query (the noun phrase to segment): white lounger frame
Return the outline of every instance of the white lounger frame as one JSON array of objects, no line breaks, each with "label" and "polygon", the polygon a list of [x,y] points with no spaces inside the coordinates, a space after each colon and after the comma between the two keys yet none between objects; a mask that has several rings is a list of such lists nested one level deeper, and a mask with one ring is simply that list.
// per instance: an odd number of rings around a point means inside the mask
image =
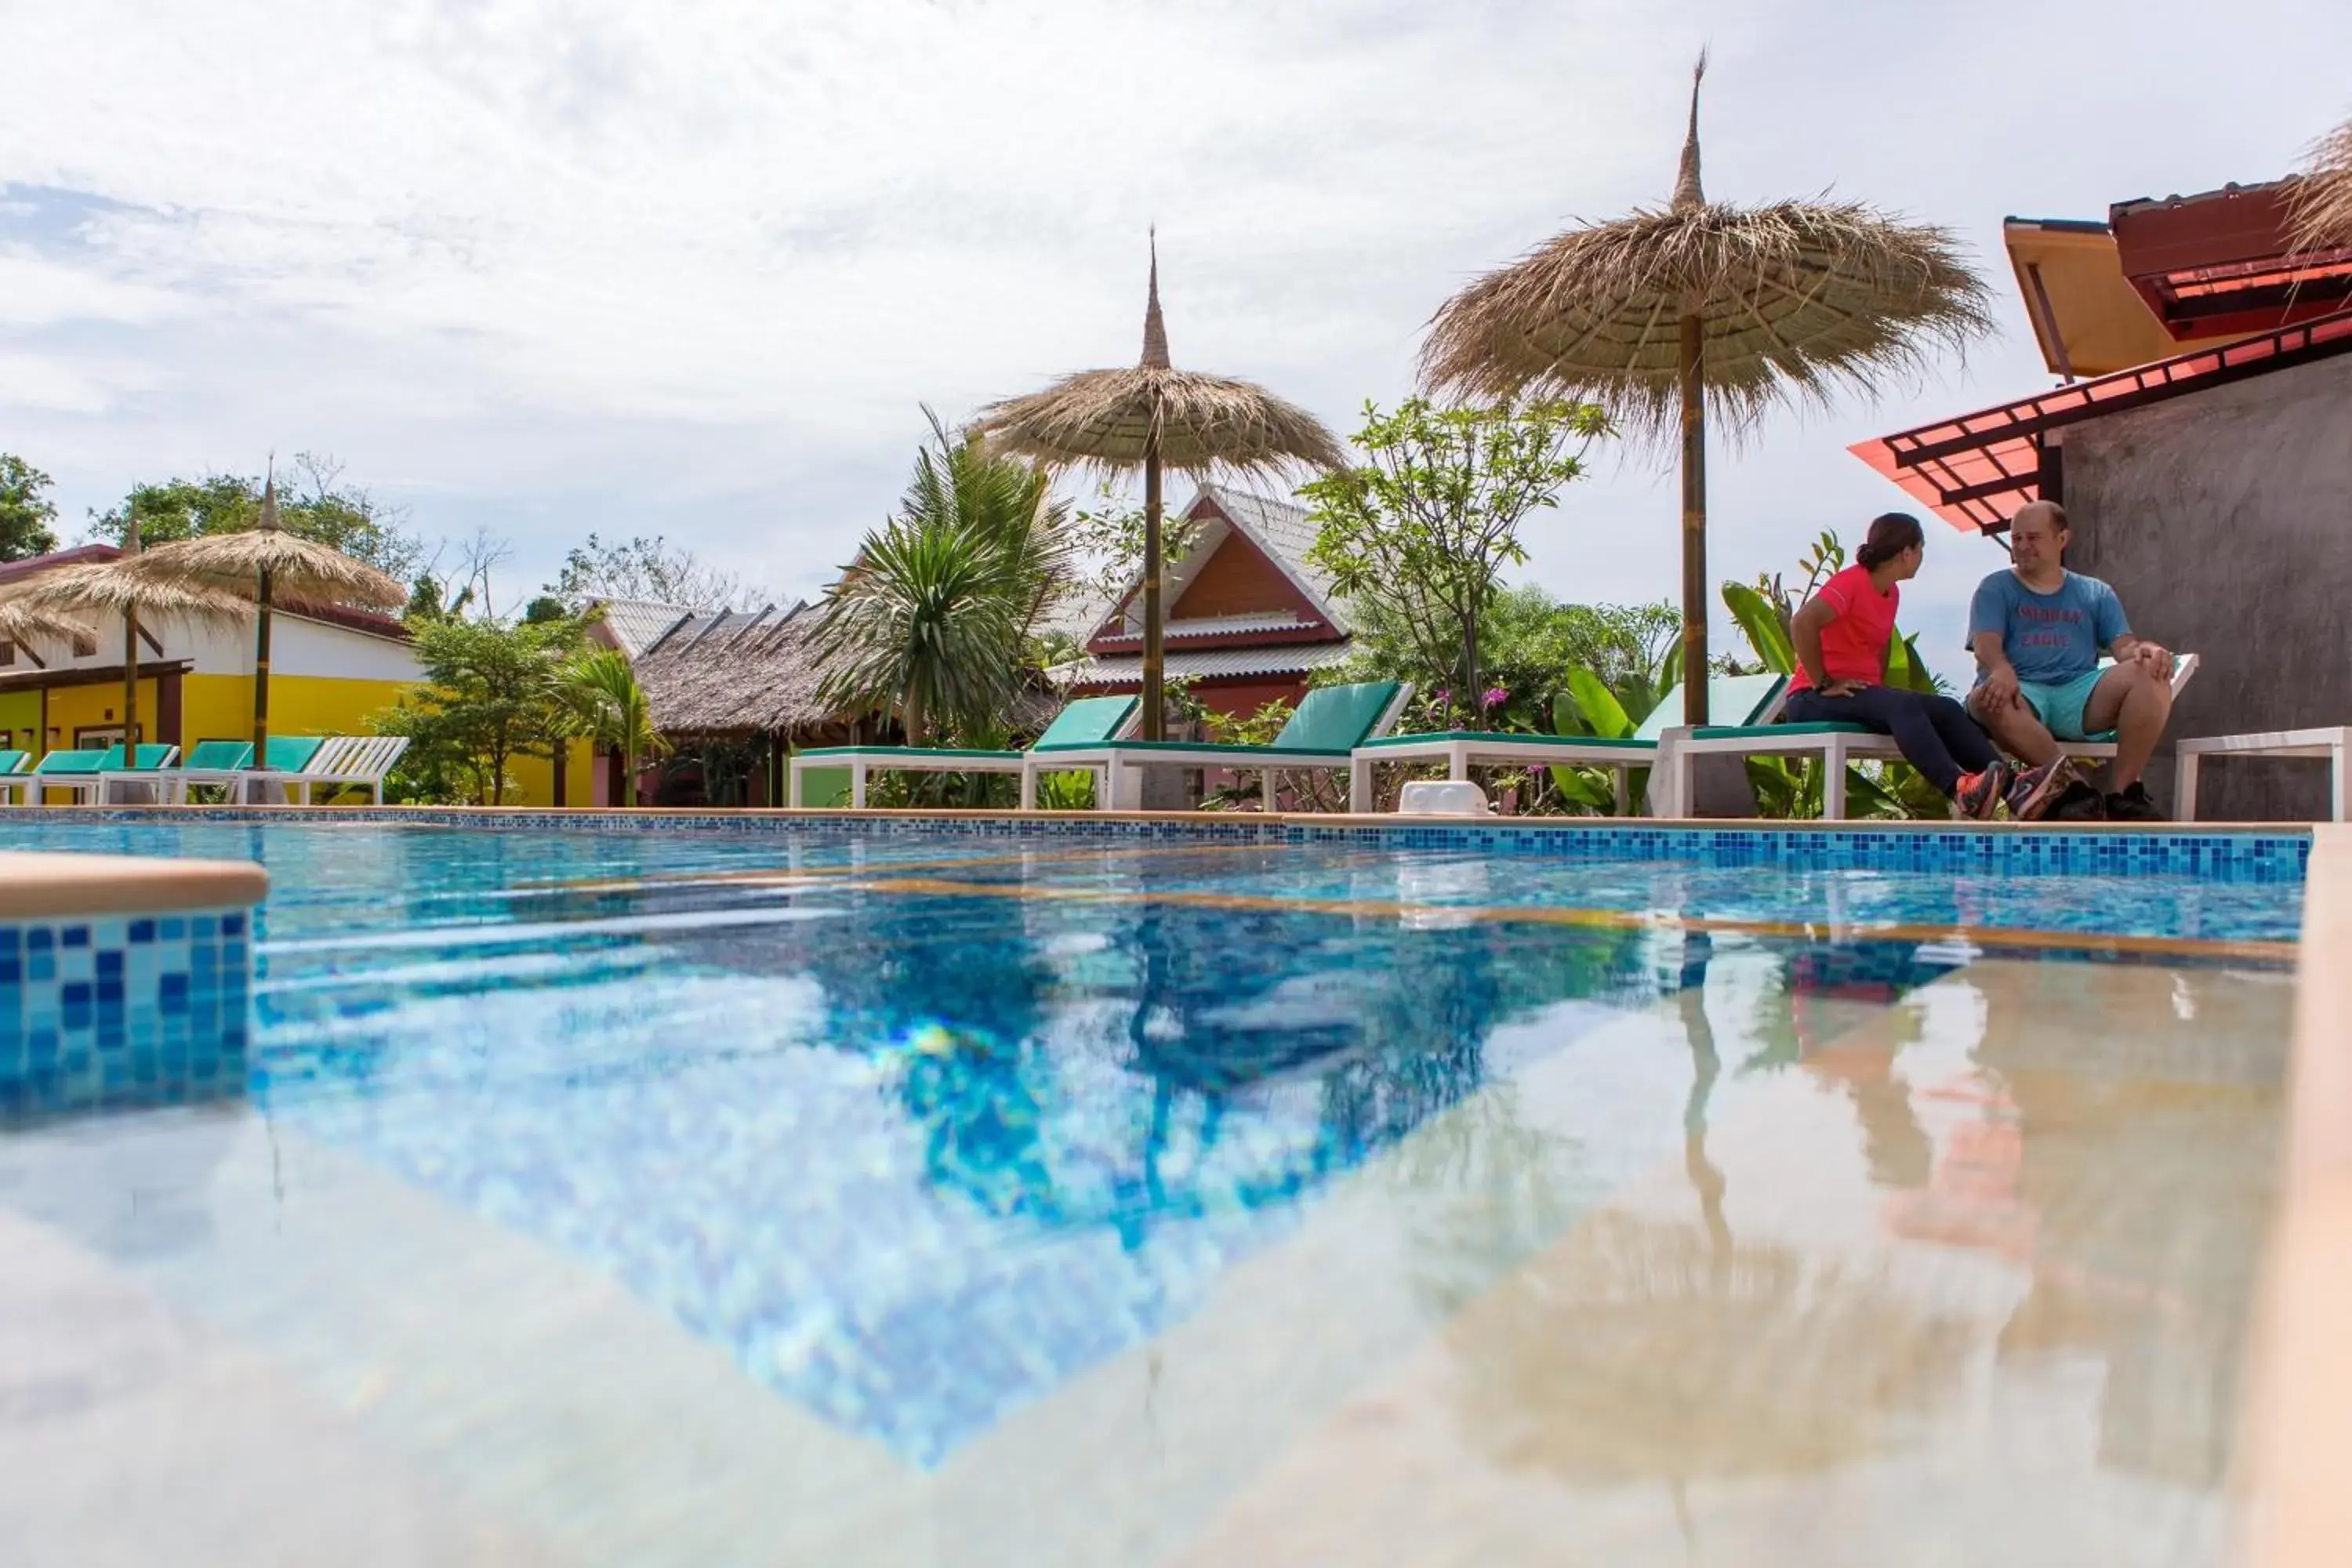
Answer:
[{"label": "white lounger frame", "polygon": [[2177,749],[2175,816],[2183,822],[2195,820],[2200,763],[2207,758],[2225,755],[2272,758],[2325,759],[2330,763],[2330,819],[2336,822],[2352,821],[2352,771],[2347,771],[2347,750],[2352,750],[2352,727],[2326,727],[2282,731],[2189,739],[2179,742]]}]

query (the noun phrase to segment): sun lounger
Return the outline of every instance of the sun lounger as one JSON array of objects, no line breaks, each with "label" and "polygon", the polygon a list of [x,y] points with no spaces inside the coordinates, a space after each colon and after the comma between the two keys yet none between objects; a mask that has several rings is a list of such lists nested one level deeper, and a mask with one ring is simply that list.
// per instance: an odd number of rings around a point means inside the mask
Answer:
[{"label": "sun lounger", "polygon": [[[859,746],[811,749],[793,753],[788,764],[788,805],[796,808],[803,805],[803,773],[844,768],[850,773],[851,809],[866,809],[870,774],[895,771],[963,773],[999,773],[1022,775],[1022,810],[1034,808],[1034,776],[1024,767],[1028,752],[1013,750]],[[1135,697],[1109,696],[1077,700],[1066,706],[1040,738],[1038,745],[1099,745],[1116,740],[1132,726],[1139,705]]]},{"label": "sun lounger", "polygon": [[39,805],[47,790],[59,789],[70,791],[77,805],[104,798],[104,782],[112,774],[150,780],[176,758],[179,748],[169,744],[140,745],[134,757],[126,759],[123,746],[119,744],[104,749],[56,750],[44,755],[27,778],[33,783],[32,802]]},{"label": "sun lounger", "polygon": [[1391,680],[1320,688],[1307,693],[1275,740],[1264,746],[1202,742],[1121,741],[1106,745],[1053,744],[1044,740],[1029,752],[1024,763],[1023,796],[1034,802],[1035,778],[1040,773],[1085,769],[1097,774],[1097,809],[1111,809],[1132,803],[1134,785],[1129,776],[1152,765],[1260,772],[1265,809],[1274,810],[1279,773],[1286,770],[1350,770],[1355,748],[1391,728],[1410,694],[1410,686]]},{"label": "sun lounger", "polygon": [[29,773],[30,753],[21,750],[0,750],[0,806],[19,802],[30,785]]},{"label": "sun lounger", "polygon": [[249,742],[201,741],[172,773],[172,800],[187,803],[194,787],[224,786],[232,790],[256,778],[267,784],[283,785],[291,776],[301,773],[326,742],[318,737],[272,737],[268,741],[268,767],[257,771],[251,767],[253,750]]},{"label": "sun lounger", "polygon": [[[1618,814],[1627,811],[1631,773],[1654,762],[1661,733],[1682,718],[1683,689],[1679,683],[1668,690],[1632,736],[1614,738],[1475,731],[1449,731],[1380,737],[1354,749],[1349,795],[1355,810],[1371,808],[1371,769],[1376,763],[1439,761],[1447,763],[1451,780],[1465,780],[1473,764],[1521,763],[1542,766],[1599,766],[1612,770]],[[1785,692],[1785,678],[1769,676],[1715,676],[1709,682],[1710,711],[1738,714],[1747,723],[1762,723],[1776,714]]]},{"label": "sun lounger", "polygon": [[2330,764],[2330,818],[2336,822],[2352,821],[2352,770],[2347,769],[2347,752],[2352,752],[2352,727],[2336,727],[2187,739],[2178,743],[2174,816],[2182,822],[2195,820],[2200,762],[2208,758],[2226,755],[2252,757],[2326,759]]},{"label": "sun lounger", "polygon": [[[384,780],[408,747],[408,738],[397,736],[345,737],[323,739],[304,764],[289,772],[266,771],[247,775],[295,789],[300,805],[312,805],[314,789],[325,788],[329,801],[347,788],[367,788],[374,804],[382,805]],[[274,760],[278,753],[273,742],[270,755]]]},{"label": "sun lounger", "polygon": [[[1700,727],[1671,742],[1671,799],[1677,804],[1690,800],[1694,757],[1706,754],[1763,755],[1821,755],[1824,758],[1823,819],[1844,819],[1846,804],[1846,764],[1856,757],[1900,759],[1901,752],[1891,736],[1854,723],[1818,722]],[[2061,742],[2068,757],[2105,761],[2116,755],[2112,731],[2092,740]],[[2195,653],[2178,655],[2169,686],[2177,698],[2194,675],[2200,661]]]}]

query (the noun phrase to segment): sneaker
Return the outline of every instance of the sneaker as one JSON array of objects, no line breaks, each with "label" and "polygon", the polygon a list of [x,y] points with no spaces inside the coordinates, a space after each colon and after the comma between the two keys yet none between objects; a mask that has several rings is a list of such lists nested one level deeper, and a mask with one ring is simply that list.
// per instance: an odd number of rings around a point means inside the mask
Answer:
[{"label": "sneaker", "polygon": [[2051,797],[2074,781],[2072,767],[2063,756],[2050,763],[2019,773],[2008,789],[2006,802],[2011,819],[2021,822],[2038,820],[2048,808]]},{"label": "sneaker", "polygon": [[2004,763],[1995,760],[1980,772],[1961,776],[1957,782],[1952,796],[1958,815],[1980,821],[1990,820],[2002,799],[2009,782],[2009,772]]},{"label": "sneaker", "polygon": [[2044,821],[2099,821],[2107,816],[2106,803],[2116,797],[2105,796],[2093,785],[2078,778],[2069,783],[2064,791],[2051,801],[2045,809]]},{"label": "sneaker", "polygon": [[2166,820],[2155,806],[2143,784],[2136,782],[2121,792],[2107,794],[2104,803],[2105,816],[2109,820],[2151,822]]}]

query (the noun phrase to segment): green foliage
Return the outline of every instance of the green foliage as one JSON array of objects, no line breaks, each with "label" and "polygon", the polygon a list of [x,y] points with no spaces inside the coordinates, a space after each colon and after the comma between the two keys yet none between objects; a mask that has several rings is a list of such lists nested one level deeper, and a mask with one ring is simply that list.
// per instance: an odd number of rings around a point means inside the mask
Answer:
[{"label": "green foliage", "polygon": [[512,784],[509,766],[520,756],[552,757],[556,747],[578,732],[577,710],[567,695],[564,667],[579,643],[580,625],[572,620],[534,624],[453,618],[413,623],[414,650],[425,675],[422,687],[377,719],[377,732],[406,735],[411,743],[400,764],[396,793],[407,799],[501,805]]},{"label": "green foliage", "polygon": [[1336,589],[1391,636],[1409,646],[1416,668],[1435,674],[1476,711],[1484,708],[1483,627],[1501,590],[1500,572],[1527,559],[1517,531],[1530,511],[1558,506],[1558,490],[1584,472],[1582,451],[1609,429],[1605,414],[1590,405],[1539,401],[1483,408],[1444,408],[1415,396],[1387,415],[1370,403],[1355,441],[1367,461],[1303,486],[1319,534],[1309,558],[1332,576]]},{"label": "green foliage", "polygon": [[[425,547],[407,527],[402,510],[380,506],[365,489],[341,483],[341,468],[331,458],[306,453],[296,456],[279,496],[279,521],[288,531],[321,542],[403,581],[411,579],[425,563]],[[200,479],[173,479],[160,484],[136,484],[122,504],[90,520],[90,537],[121,545],[132,515],[138,519],[142,544],[150,545],[194,537],[249,530],[258,523],[265,483],[260,478],[213,473]]]},{"label": "green foliage", "polygon": [[950,434],[933,418],[933,444],[922,449],[898,513],[866,539],[856,558],[831,588],[813,643],[826,669],[821,698],[844,710],[898,710],[909,745],[926,744],[938,731],[967,733],[1003,726],[1030,676],[1024,655],[1039,616],[1067,586],[1072,564],[1065,504],[1048,500],[1049,480],[1041,472]]},{"label": "green foliage", "polygon": [[[1097,489],[1094,505],[1076,510],[1067,523],[1067,534],[1076,560],[1085,564],[1074,568],[1073,585],[1082,588],[1096,601],[1108,605],[1122,597],[1139,576],[1145,551],[1147,508],[1128,500],[1118,486],[1107,482]],[[1176,514],[1162,514],[1162,570],[1171,570],[1189,556],[1197,542],[1199,531]]]},{"label": "green foliage", "polygon": [[669,545],[665,536],[638,536],[608,543],[592,532],[583,544],[570,551],[554,582],[544,586],[543,594],[561,602],[567,613],[578,616],[593,601],[619,599],[642,600],[698,611],[738,606],[757,596],[737,575],[704,564],[685,548]]},{"label": "green foliage", "polygon": [[[669,753],[672,746],[656,731],[648,700],[626,656],[617,649],[600,647],[578,653],[562,668],[556,699],[570,720],[570,732],[616,752],[624,761],[623,778],[635,782],[643,758]],[[526,626],[548,626],[555,622],[527,620]]]},{"label": "green foliage", "polygon": [[48,553],[58,548],[58,541],[50,526],[57,515],[55,504],[46,498],[54,482],[50,477],[14,454],[0,453],[0,563]]}]

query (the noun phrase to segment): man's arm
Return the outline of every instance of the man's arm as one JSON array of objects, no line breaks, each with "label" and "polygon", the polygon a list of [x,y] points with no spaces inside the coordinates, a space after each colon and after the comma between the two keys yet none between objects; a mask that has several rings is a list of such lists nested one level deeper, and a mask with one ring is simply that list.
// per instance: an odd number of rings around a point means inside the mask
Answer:
[{"label": "man's arm", "polygon": [[1980,668],[1985,673],[1983,687],[1987,701],[1996,707],[2010,706],[2021,700],[2016,672],[2006,656],[2002,634],[1997,630],[1983,630],[1976,633],[1971,639],[1974,653]]},{"label": "man's arm", "polygon": [[1838,608],[1824,595],[1817,594],[1797,611],[1791,621],[1791,641],[1800,665],[1810,679],[1812,688],[1822,696],[1849,696],[1858,688],[1855,682],[1843,680],[1832,681],[1827,674],[1822,646],[1822,633],[1838,616]]},{"label": "man's arm", "polygon": [[2168,679],[2173,671],[2174,655],[2156,643],[2131,634],[2117,596],[2109,589],[2099,606],[2100,630],[2103,641],[2110,656],[2119,664],[2135,661],[2147,664],[2158,678]]}]

